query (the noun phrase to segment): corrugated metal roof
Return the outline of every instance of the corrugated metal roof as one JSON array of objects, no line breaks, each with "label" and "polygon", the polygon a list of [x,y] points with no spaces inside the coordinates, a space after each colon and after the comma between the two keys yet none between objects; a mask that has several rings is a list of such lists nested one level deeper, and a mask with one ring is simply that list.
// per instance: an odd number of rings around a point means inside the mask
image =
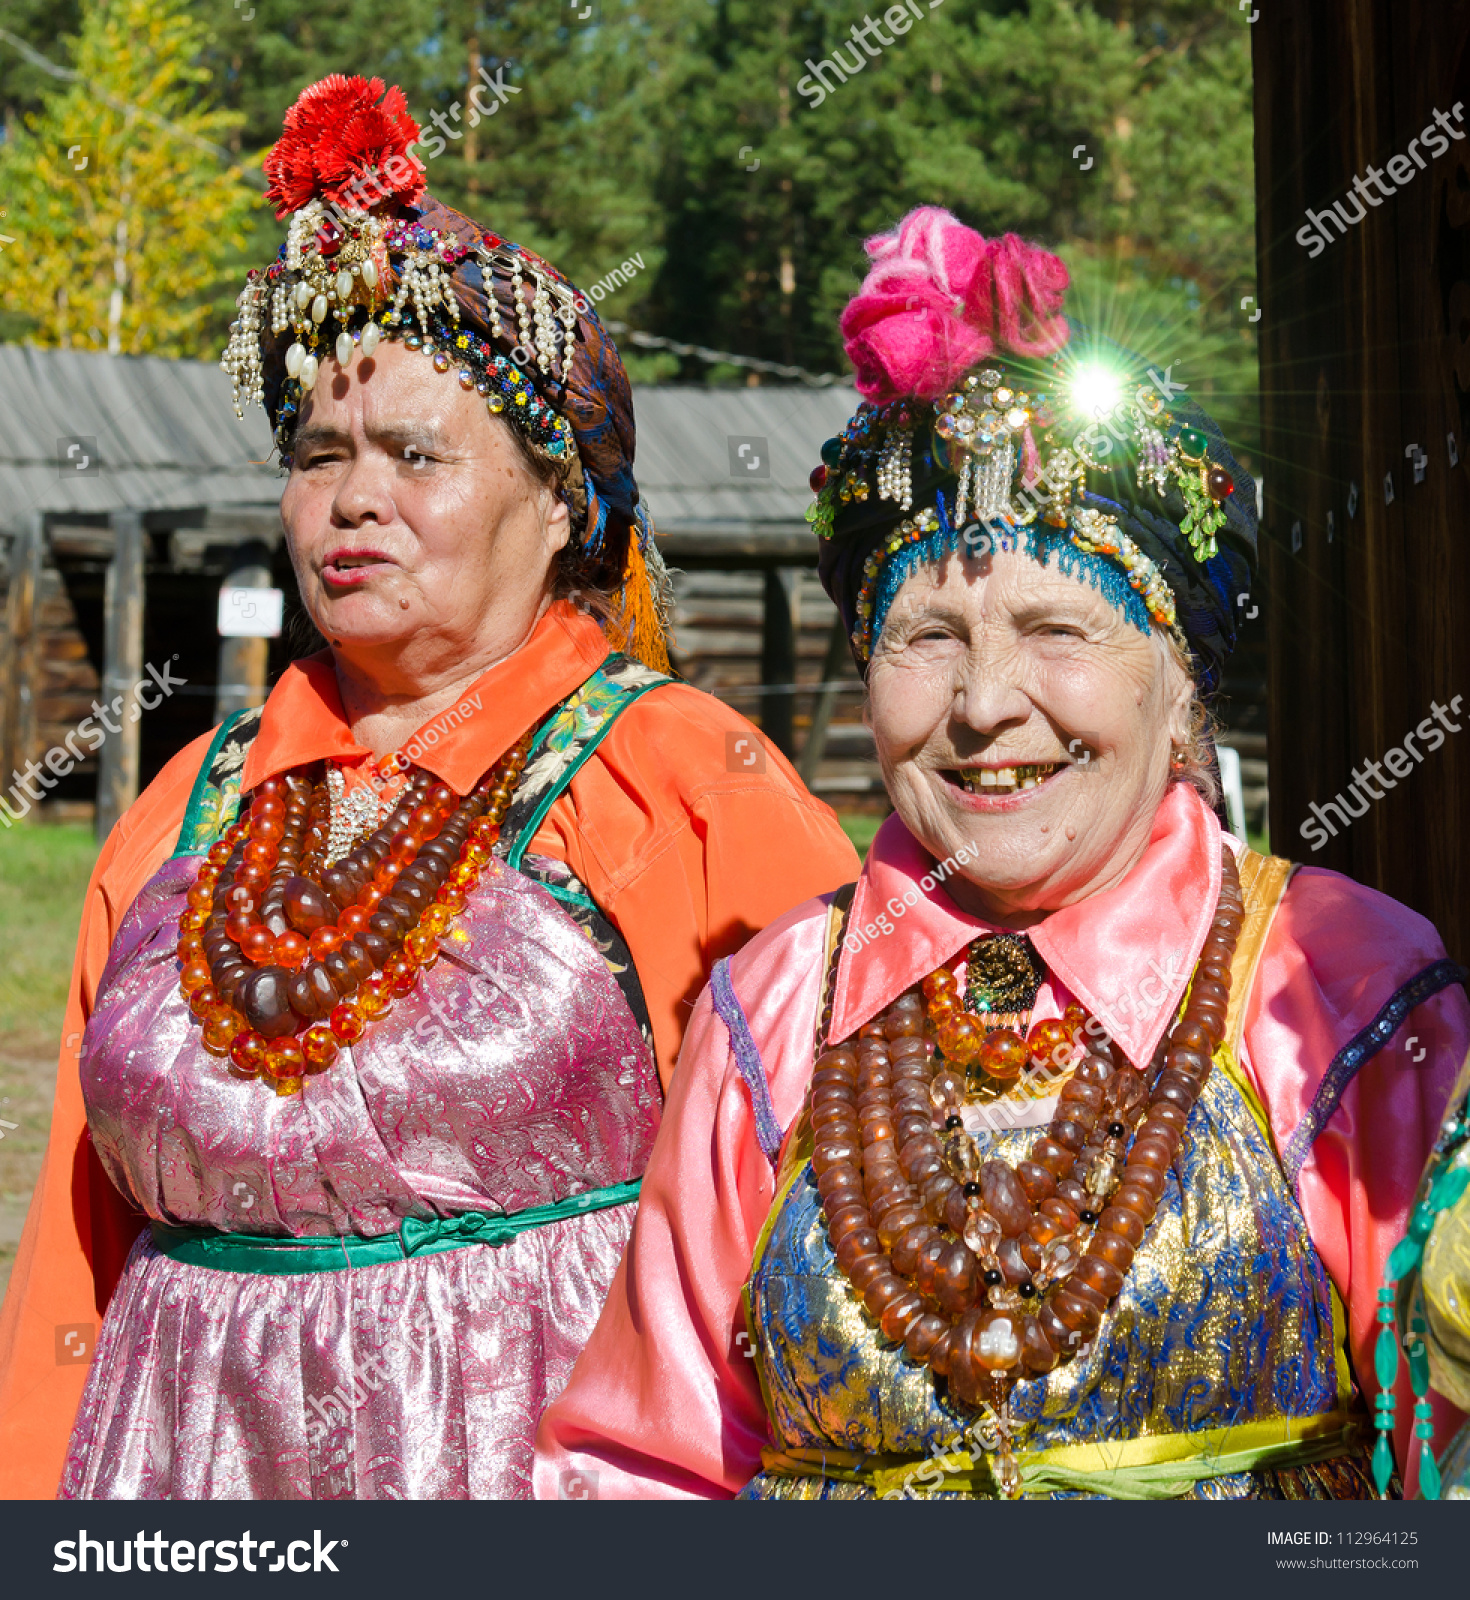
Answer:
[{"label": "corrugated metal roof", "polygon": [[[821,443],[841,429],[859,403],[855,390],[836,387],[817,389],[763,386],[754,388],[649,387],[634,391],[638,436],[635,471],[640,491],[660,531],[696,532],[698,528],[777,523],[804,525],[803,516],[812,496],[807,478],[819,461]],[[738,454],[739,442],[756,441],[743,457]],[[749,465],[759,455],[760,467]]]},{"label": "corrugated metal roof", "polygon": [[[269,459],[270,435],[263,411],[248,407],[243,423],[232,414],[229,378],[212,363],[0,345],[0,527],[13,531],[32,510],[87,512],[275,503],[282,482]],[[858,401],[853,389],[646,387],[635,392],[638,441],[635,475],[658,528],[669,532],[801,524],[810,493],[807,480],[823,441],[842,427]],[[95,440],[85,471],[76,469],[82,449],[66,460],[67,442]]]},{"label": "corrugated metal roof", "polygon": [[[0,524],[13,531],[33,510],[89,512],[275,502],[281,485],[276,468],[266,461],[271,434],[259,408],[240,422],[232,413],[229,378],[213,363],[0,345]],[[95,440],[96,457],[83,447],[66,466],[67,440]],[[88,467],[77,468],[84,453]]]}]

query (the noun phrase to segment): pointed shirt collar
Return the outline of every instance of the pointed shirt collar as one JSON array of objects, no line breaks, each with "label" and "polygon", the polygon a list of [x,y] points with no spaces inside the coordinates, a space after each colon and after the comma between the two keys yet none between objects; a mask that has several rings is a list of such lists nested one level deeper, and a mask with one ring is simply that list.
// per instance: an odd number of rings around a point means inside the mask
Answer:
[{"label": "pointed shirt collar", "polygon": [[[607,657],[610,648],[597,622],[563,600],[551,604],[520,648],[490,668],[461,694],[457,702],[426,722],[401,748],[404,754],[462,795],[531,727],[591,676]],[[355,740],[343,710],[330,650],[290,665],[268,697],[259,734],[248,749],[241,784],[247,792],[266,778],[326,758],[348,767],[361,767],[373,754]]]},{"label": "pointed shirt collar", "polygon": [[[1219,822],[1191,786],[1177,783],[1168,791],[1156,814],[1150,840],[1140,861],[1116,887],[1055,911],[1027,932],[1052,977],[1102,1023],[1133,1063],[1147,1064],[1182,1000],[1217,903],[1221,879]],[[929,972],[949,964],[977,937],[1002,930],[961,910],[936,878],[946,876],[895,813],[880,827],[855,890],[837,981],[829,1040],[846,1038]]]}]

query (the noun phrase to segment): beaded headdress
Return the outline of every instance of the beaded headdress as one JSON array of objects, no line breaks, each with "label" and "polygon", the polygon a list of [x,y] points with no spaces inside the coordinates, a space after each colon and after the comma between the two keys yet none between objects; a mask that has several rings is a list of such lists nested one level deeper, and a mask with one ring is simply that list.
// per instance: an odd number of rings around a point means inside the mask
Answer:
[{"label": "beaded headdress", "polygon": [[355,350],[369,357],[383,339],[399,339],[485,399],[488,410],[512,426],[534,456],[553,466],[571,512],[573,537],[588,558],[610,571],[623,603],[607,627],[617,646],[666,672],[671,591],[632,472],[635,438],[631,394],[621,360],[590,302],[547,261],[427,195],[415,147],[420,132],[398,87],[334,74],[305,90],[286,116],[283,135],[263,163],[278,218],[289,219],[286,240],[269,268],[249,273],[221,365],[232,378],[237,416],[247,401],[266,406],[283,460],[288,460],[297,424],[326,359],[346,367]]},{"label": "beaded headdress", "polygon": [[1059,259],[1010,235],[988,242],[939,208],[920,208],[891,233],[867,242],[875,266],[843,318],[843,332],[865,402],[839,436],[827,441],[811,480],[816,497],[806,515],[824,543],[818,566],[847,622],[854,655],[864,665],[896,592],[911,571],[954,550],[1016,549],[1090,581],[1143,632],[1156,624],[1193,655],[1202,687],[1212,688],[1235,636],[1234,602],[1248,581],[1256,544],[1252,488],[1212,422],[1136,356],[1068,321],[1060,312],[1068,275]]},{"label": "beaded headdress", "polygon": [[[541,398],[525,369],[563,378],[575,352],[576,293],[560,279],[528,265],[525,253],[501,243],[468,245],[408,218],[356,211],[330,213],[321,199],[314,198],[292,214],[282,257],[259,279],[252,279],[238,301],[240,315],[222,363],[233,379],[236,414],[242,416],[241,399],[265,403],[259,352],[263,320],[269,318],[271,336],[291,336],[284,357],[285,377],[274,406],[276,444],[287,455],[302,401],[316,385],[321,361],[329,350],[343,367],[357,348],[370,357],[383,337],[402,337],[407,348],[422,349],[440,372],[455,366],[462,386],[482,394],[491,412],[507,415],[536,453],[570,462],[577,452],[570,423]],[[492,296],[488,338],[464,329],[452,274],[472,259],[482,275],[499,272],[510,280],[520,325],[508,331]],[[520,363],[497,350],[495,341],[511,343]]]}]

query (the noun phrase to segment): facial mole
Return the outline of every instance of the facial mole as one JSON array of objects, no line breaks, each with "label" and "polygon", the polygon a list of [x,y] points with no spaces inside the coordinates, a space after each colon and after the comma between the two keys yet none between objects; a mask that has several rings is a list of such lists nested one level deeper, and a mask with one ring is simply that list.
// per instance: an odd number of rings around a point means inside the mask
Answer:
[{"label": "facial mole", "polygon": [[1076,837],[1076,830],[1073,825],[1067,824],[1064,830],[1066,838],[1070,842],[1075,841]]}]

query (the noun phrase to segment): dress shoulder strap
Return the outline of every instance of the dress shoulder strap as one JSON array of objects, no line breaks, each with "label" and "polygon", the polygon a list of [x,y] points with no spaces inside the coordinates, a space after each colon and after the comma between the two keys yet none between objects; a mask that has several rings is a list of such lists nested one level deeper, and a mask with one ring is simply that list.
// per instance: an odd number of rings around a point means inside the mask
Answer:
[{"label": "dress shoulder strap", "polygon": [[263,707],[245,708],[230,715],[218,728],[204,758],[188,802],[173,857],[203,856],[235,821],[241,804],[241,778],[247,753],[260,729]]},{"label": "dress shoulder strap", "polygon": [[550,713],[534,737],[528,762],[502,827],[498,849],[510,866],[517,867],[546,815],[611,729],[618,717],[641,696],[675,680],[615,652],[577,689]]},{"label": "dress shoulder strap", "polygon": [[1261,854],[1246,847],[1237,859],[1245,911],[1243,924],[1232,962],[1230,999],[1228,1004],[1224,1034],[1238,1057],[1245,1011],[1255,973],[1278,907],[1297,865],[1287,859]]},{"label": "dress shoulder strap", "polygon": [[[841,943],[856,887],[855,881],[841,886],[832,894],[824,921],[823,956],[813,1029],[812,1068],[827,1046],[827,1032],[831,1024],[832,1001],[838,964],[841,958]],[[814,1142],[810,1121],[810,1088],[809,1084],[800,1109],[783,1137],[776,1160],[776,1188],[778,1197],[812,1153]]]},{"label": "dress shoulder strap", "polygon": [[1216,1066],[1230,1079],[1271,1148],[1277,1148],[1267,1112],[1253,1083],[1240,1064],[1244,1018],[1256,972],[1274,917],[1296,865],[1286,859],[1262,855],[1245,847],[1237,860],[1244,904],[1244,918],[1231,965],[1231,983],[1222,1044],[1215,1057]]},{"label": "dress shoulder strap", "polygon": [[[1293,1176],[1278,1144],[1267,1113],[1256,1087],[1240,1064],[1245,1014],[1256,972],[1279,907],[1298,865],[1283,858],[1261,854],[1245,847],[1237,860],[1245,913],[1232,964],[1230,1000],[1228,1004],[1223,1043],[1214,1060],[1236,1088],[1291,1185]],[[1336,1285],[1328,1283],[1332,1311],[1338,1403],[1344,1411],[1352,1404],[1354,1389],[1348,1352],[1348,1318]]]}]

